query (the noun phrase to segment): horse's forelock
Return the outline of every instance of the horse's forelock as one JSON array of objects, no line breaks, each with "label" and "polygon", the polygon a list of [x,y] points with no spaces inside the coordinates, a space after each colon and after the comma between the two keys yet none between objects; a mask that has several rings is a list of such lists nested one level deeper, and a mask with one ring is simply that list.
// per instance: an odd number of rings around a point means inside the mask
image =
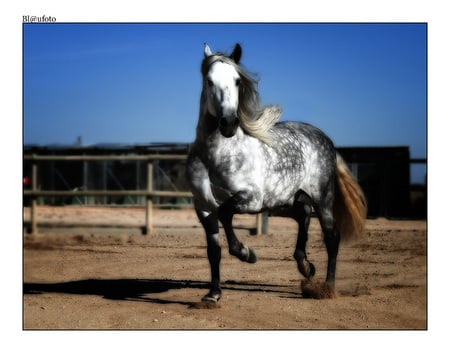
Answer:
[{"label": "horse's forelock", "polygon": [[211,66],[216,62],[223,62],[231,65],[235,67],[238,67],[234,61],[228,57],[223,54],[219,53],[215,53],[207,57],[202,61],[201,68],[202,75],[205,76],[208,72]]}]

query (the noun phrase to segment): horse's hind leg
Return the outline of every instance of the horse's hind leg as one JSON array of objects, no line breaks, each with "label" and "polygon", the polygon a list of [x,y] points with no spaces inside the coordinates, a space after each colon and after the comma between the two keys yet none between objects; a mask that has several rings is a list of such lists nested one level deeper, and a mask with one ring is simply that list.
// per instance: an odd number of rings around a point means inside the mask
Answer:
[{"label": "horse's hind leg", "polygon": [[230,254],[238,258],[242,261],[251,263],[255,263],[257,260],[256,254],[252,248],[244,245],[237,239],[232,226],[232,220],[235,213],[245,213],[245,208],[247,204],[247,200],[246,193],[240,192],[229,199],[220,206],[218,210],[218,217],[224,228],[227,239]]},{"label": "horse's hind leg", "polygon": [[326,283],[318,288],[320,289],[315,294],[317,298],[333,298],[336,296],[335,291],[336,265],[339,248],[340,238],[339,230],[337,229],[333,214],[333,210],[332,206],[320,207],[316,210],[318,214],[321,228],[323,233],[325,245],[327,249],[328,259]]},{"label": "horse's hind leg", "polygon": [[315,272],[315,268],[313,264],[307,260],[306,249],[306,245],[308,238],[308,231],[310,219],[311,210],[311,206],[306,204],[296,202],[294,205],[293,214],[294,219],[298,222],[298,235],[296,247],[294,254],[294,257],[297,262],[297,264],[299,271],[305,278],[309,279],[314,276]]},{"label": "horse's hind leg", "polygon": [[221,249],[219,242],[219,230],[218,221],[216,213],[202,210],[196,207],[197,215],[205,230],[207,239],[207,254],[211,270],[211,287],[209,293],[203,297],[202,301],[212,302],[217,303],[221,296],[220,279],[220,271]]},{"label": "horse's hind leg", "polygon": [[324,207],[317,210],[323,234],[328,256],[328,260],[326,282],[330,287],[334,289],[335,283],[335,278],[337,258],[339,248],[340,240],[340,234],[336,226],[333,214],[332,206],[328,207]]},{"label": "horse's hind leg", "polygon": [[324,236],[328,257],[327,273],[326,282],[322,282],[312,281],[308,279],[301,282],[302,293],[304,297],[310,297],[318,299],[333,298],[336,296],[334,288],[335,286],[335,279],[336,263],[340,237],[334,222],[332,211],[332,209],[318,207],[316,209]]}]

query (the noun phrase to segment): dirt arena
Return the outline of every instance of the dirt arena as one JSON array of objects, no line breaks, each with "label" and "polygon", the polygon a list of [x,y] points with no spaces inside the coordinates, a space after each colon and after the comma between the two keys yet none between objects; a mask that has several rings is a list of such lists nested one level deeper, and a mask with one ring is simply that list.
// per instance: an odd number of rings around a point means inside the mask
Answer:
[{"label": "dirt arena", "polygon": [[[204,235],[193,210],[154,210],[154,235],[142,236],[138,228],[144,224],[144,210],[140,208],[50,207],[40,206],[37,217],[42,224],[39,235],[24,234],[23,269],[24,292],[23,299],[23,329],[30,329],[270,329],[296,330],[313,329],[427,329],[427,226],[425,221],[395,221],[383,219],[368,220],[364,239],[356,243],[341,245],[338,261],[336,287],[338,298],[319,300],[303,298],[300,289],[300,277],[293,255],[296,238],[296,225],[292,220],[281,218],[269,218],[269,235],[257,236],[251,235],[255,222],[255,216],[237,216],[234,223],[240,240],[254,248],[259,256],[256,264],[243,263],[228,254],[226,240],[222,234],[222,269],[223,295],[218,307],[198,309],[196,305],[208,290],[209,272]],[[313,218],[307,250],[309,259],[316,265],[316,279],[325,278],[326,254],[317,220]],[[24,208],[24,222],[29,220],[29,208]]]}]

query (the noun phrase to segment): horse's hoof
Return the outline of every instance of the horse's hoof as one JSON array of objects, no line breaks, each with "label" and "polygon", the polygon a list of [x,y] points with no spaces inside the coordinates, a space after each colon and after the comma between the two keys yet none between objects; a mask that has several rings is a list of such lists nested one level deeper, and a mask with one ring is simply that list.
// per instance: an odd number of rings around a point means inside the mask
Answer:
[{"label": "horse's hoof", "polygon": [[208,294],[209,295],[207,295],[203,297],[201,302],[191,304],[190,308],[197,309],[215,309],[220,308],[218,301],[220,299],[220,295],[219,297],[215,296],[212,296]]},{"label": "horse's hoof", "polygon": [[336,293],[334,289],[334,286],[329,283],[325,282],[320,282],[307,279],[301,281],[301,286],[302,294],[304,298],[322,299],[329,299],[337,297]]},{"label": "horse's hoof", "polygon": [[299,271],[305,278],[309,280],[310,279],[315,275],[315,268],[313,264],[304,258],[302,258],[298,260],[297,261]]},{"label": "horse's hoof", "polygon": [[315,268],[313,264],[309,261],[306,258],[306,256],[304,252],[299,249],[297,249],[294,253],[294,257],[297,263],[298,269],[301,274],[308,280],[312,278],[315,274]]},{"label": "horse's hoof", "polygon": [[206,295],[202,298],[202,302],[213,303],[217,304],[221,297],[221,293],[213,292],[212,291]]},{"label": "horse's hoof", "polygon": [[202,298],[202,302],[207,303],[212,303],[217,304],[219,300],[219,298],[208,296],[210,295],[207,295]]},{"label": "horse's hoof", "polygon": [[231,250],[230,249],[230,254],[235,256],[239,259],[244,262],[251,263],[255,263],[257,262],[257,258],[256,253],[253,249],[247,246],[243,246],[240,250],[239,252],[235,252]]},{"label": "horse's hoof", "polygon": [[252,248],[248,247],[248,255],[246,261],[246,262],[251,263],[256,263],[257,261],[257,257],[256,253]]}]

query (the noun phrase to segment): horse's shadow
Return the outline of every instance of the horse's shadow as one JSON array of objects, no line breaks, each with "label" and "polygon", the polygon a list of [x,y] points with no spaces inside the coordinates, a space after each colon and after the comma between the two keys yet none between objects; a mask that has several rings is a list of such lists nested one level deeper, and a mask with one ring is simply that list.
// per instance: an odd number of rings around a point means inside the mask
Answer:
[{"label": "horse's shadow", "polygon": [[[209,289],[210,284],[207,282],[187,280],[155,279],[88,279],[82,280],[57,283],[23,283],[23,294],[59,293],[83,295],[97,295],[110,300],[120,300],[141,301],[162,304],[180,304],[189,307],[195,307],[195,302],[169,300],[160,298],[148,297],[152,294],[164,293],[170,290],[191,289]],[[242,282],[228,281],[221,287],[226,290],[231,290],[255,292],[267,292],[277,293],[283,296],[301,296],[285,287],[276,285],[252,283]]]}]

